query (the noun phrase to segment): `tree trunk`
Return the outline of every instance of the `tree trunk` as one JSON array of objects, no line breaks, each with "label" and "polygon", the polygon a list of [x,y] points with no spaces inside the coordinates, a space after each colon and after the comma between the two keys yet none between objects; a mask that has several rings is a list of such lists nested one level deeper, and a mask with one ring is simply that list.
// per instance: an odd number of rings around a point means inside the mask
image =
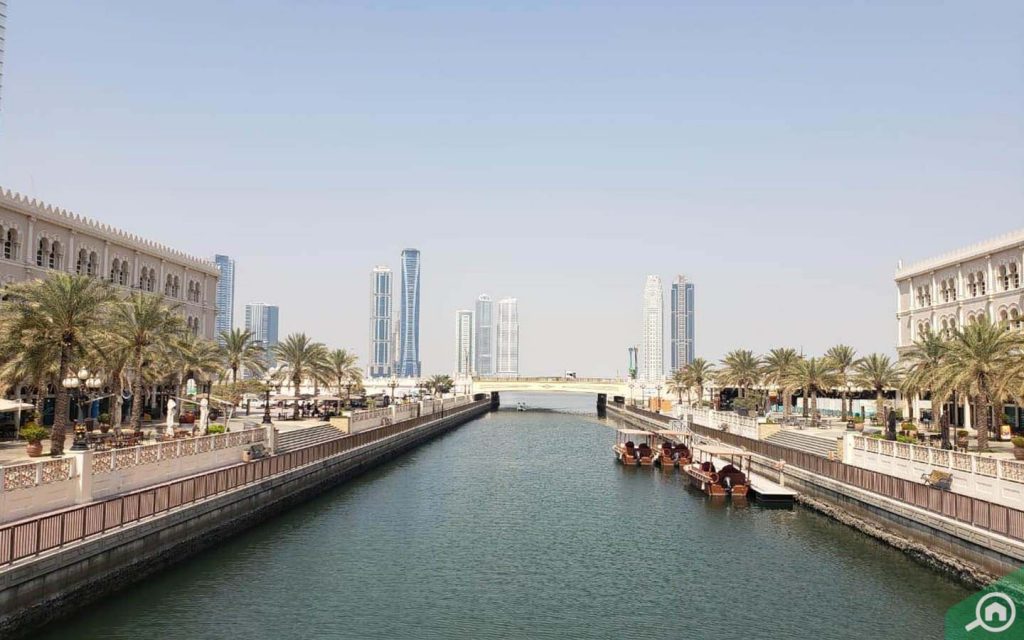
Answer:
[{"label": "tree trunk", "polygon": [[914,418],[913,407],[913,395],[911,394],[905,398],[907,406],[906,420],[912,422]]},{"label": "tree trunk", "polygon": [[233,384],[237,384],[237,375],[238,367],[236,366],[232,366],[232,382]]},{"label": "tree trunk", "polygon": [[807,418],[809,414],[808,402],[810,394],[808,389],[805,385],[802,390],[802,417]]},{"label": "tree trunk", "polygon": [[[69,391],[58,381],[56,388],[56,397],[54,413],[54,420],[50,438],[51,444],[51,455],[57,456],[63,454],[65,437],[68,420],[70,398]],[[67,369],[69,358],[69,347],[61,345],[58,373],[61,377]],[[40,416],[40,424],[42,420]]]},{"label": "tree trunk", "polygon": [[812,423],[814,426],[818,426],[819,420],[818,420],[817,397],[817,390],[811,390],[811,407]]},{"label": "tree trunk", "polygon": [[294,376],[292,381],[295,392],[294,395],[296,399],[294,405],[294,409],[293,416],[295,420],[299,419],[300,410],[299,403],[299,390],[301,383],[301,377],[297,376]]},{"label": "tree trunk", "polygon": [[143,359],[142,349],[135,349],[135,359],[131,385],[132,393],[132,406],[130,422],[130,426],[135,430],[141,430],[141,424],[143,405],[142,371]]},{"label": "tree trunk", "polygon": [[982,393],[977,396],[976,403],[978,410],[977,423],[976,427],[977,433],[978,451],[985,451],[988,449],[989,439],[989,429],[991,421],[991,405],[987,394]]},{"label": "tree trunk", "polygon": [[121,380],[121,374],[114,375],[114,382],[112,390],[112,395],[110,405],[111,423],[111,427],[118,430],[121,426],[123,418],[123,386]]},{"label": "tree trunk", "polygon": [[844,423],[848,420],[849,414],[849,410],[848,389],[844,387],[842,392],[841,405],[842,420]]},{"label": "tree trunk", "polygon": [[881,424],[884,424],[883,402],[884,396],[882,390],[876,390],[876,415],[875,419]]},{"label": "tree trunk", "polygon": [[782,400],[784,404],[783,409],[783,416],[788,419],[791,415],[792,410],[791,405],[791,400],[792,398],[788,388],[783,388],[781,394],[782,392]]}]

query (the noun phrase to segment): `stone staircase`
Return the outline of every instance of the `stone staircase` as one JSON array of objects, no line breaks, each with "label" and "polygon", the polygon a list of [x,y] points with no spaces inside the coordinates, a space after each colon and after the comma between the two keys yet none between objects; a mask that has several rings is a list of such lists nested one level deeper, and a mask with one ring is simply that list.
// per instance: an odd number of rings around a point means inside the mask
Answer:
[{"label": "stone staircase", "polygon": [[830,453],[837,453],[837,440],[788,430],[782,430],[768,437],[764,441],[769,443],[802,451],[827,458]]},{"label": "stone staircase", "polygon": [[277,436],[276,444],[278,452],[287,452],[339,438],[346,434],[329,425],[319,425],[282,433]]}]

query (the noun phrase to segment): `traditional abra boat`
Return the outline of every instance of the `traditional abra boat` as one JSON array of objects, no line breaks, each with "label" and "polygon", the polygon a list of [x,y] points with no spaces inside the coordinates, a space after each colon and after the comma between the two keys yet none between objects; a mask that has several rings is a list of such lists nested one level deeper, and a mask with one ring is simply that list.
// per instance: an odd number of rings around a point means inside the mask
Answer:
[{"label": "traditional abra boat", "polygon": [[[692,484],[710,496],[722,496],[745,497],[749,490],[749,480],[742,468],[750,468],[751,454],[731,449],[715,449],[694,447],[694,460],[683,468],[690,478]],[[723,463],[720,469],[716,467],[716,461]]]},{"label": "traditional abra boat", "polygon": [[665,430],[654,432],[660,438],[664,440],[661,445],[655,463],[662,468],[672,468],[676,466],[682,467],[692,462],[692,453],[687,445],[680,440],[690,435],[688,432]]},{"label": "traditional abra boat", "polygon": [[618,461],[626,465],[650,466],[654,464],[655,454],[651,445],[654,435],[648,431],[632,429],[619,429],[617,433],[617,440],[613,450]]}]

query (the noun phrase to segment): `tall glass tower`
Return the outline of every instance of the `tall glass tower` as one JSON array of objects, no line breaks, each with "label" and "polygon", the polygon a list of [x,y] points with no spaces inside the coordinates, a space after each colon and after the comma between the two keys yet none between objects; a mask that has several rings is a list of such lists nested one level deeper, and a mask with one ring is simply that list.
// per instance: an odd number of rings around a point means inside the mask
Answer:
[{"label": "tall glass tower", "polygon": [[671,357],[671,371],[675,372],[692,362],[694,358],[694,285],[688,281],[684,275],[679,275],[674,279],[671,289]]},{"label": "tall glass tower", "polygon": [[643,298],[643,339],[641,344],[640,361],[640,377],[643,381],[653,384],[660,383],[664,376],[664,365],[663,360],[664,352],[663,333],[664,317],[663,290],[660,276],[654,275],[647,275]]},{"label": "tall glass tower", "polygon": [[494,332],[493,303],[491,297],[485,293],[478,297],[475,309],[475,373],[480,376],[494,376]]},{"label": "tall glass tower", "polygon": [[273,355],[272,349],[279,341],[278,331],[279,307],[256,302],[247,304],[245,308],[245,326],[252,334],[253,342],[266,350],[268,365],[272,366],[276,365],[276,359]]},{"label": "tall glass tower", "polygon": [[460,376],[469,376],[473,374],[475,345],[474,344],[474,312],[470,310],[458,310],[456,314],[456,373]]},{"label": "tall glass tower", "polygon": [[377,266],[372,270],[371,277],[372,292],[371,297],[370,330],[370,355],[368,369],[369,377],[391,377],[394,359],[392,337],[392,310],[393,300],[392,295],[393,273],[388,266]]},{"label": "tall glass tower", "polygon": [[519,333],[518,306],[516,298],[505,298],[498,301],[497,306],[497,350],[496,375],[503,377],[519,377]]},{"label": "tall glass tower", "polygon": [[0,0],[0,89],[2,89],[3,71],[3,62],[5,46],[5,29],[7,6],[6,0]]},{"label": "tall glass tower", "polygon": [[233,328],[233,319],[235,284],[235,261],[228,256],[219,254],[215,256],[214,261],[220,272],[216,290],[216,296],[215,303],[216,307],[215,334],[218,342],[223,343],[220,337],[223,332],[230,332]]},{"label": "tall glass tower", "polygon": [[416,249],[404,249],[401,255],[402,271],[401,289],[398,375],[404,377],[421,377],[421,364],[419,352],[420,288],[420,251]]}]

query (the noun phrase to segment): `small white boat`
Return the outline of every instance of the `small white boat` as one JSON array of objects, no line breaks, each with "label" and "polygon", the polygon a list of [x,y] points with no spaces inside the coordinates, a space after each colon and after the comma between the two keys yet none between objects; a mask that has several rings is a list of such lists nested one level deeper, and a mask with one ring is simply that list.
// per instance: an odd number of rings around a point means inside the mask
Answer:
[{"label": "small white boat", "polygon": [[523,402],[518,402],[517,405],[517,411],[526,411],[527,409],[526,404]]}]

